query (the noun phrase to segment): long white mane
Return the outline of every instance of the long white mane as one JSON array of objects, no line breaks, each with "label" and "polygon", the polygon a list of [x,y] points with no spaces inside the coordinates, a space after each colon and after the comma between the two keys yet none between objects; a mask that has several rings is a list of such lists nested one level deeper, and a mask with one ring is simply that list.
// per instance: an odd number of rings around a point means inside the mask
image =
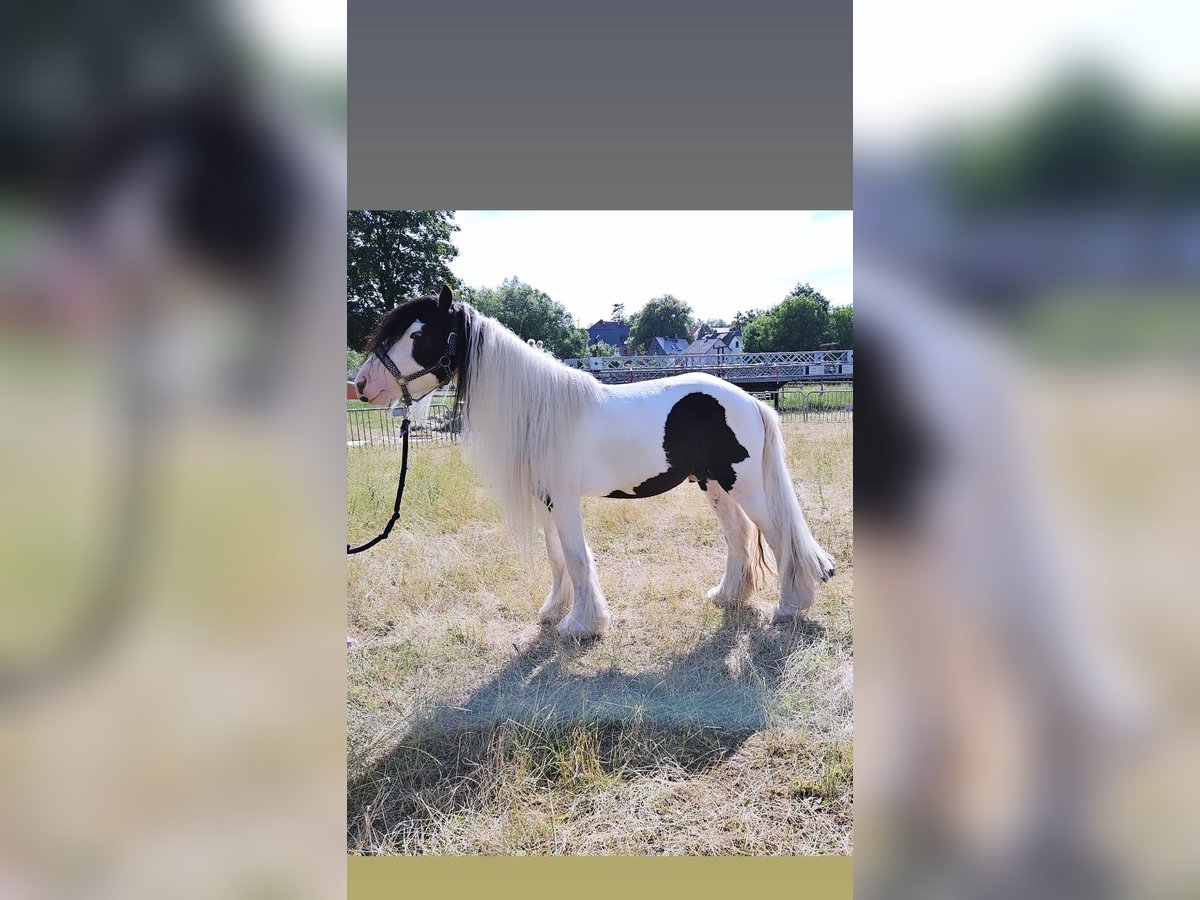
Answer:
[{"label": "long white mane", "polygon": [[498,498],[503,512],[523,549],[529,551],[536,518],[536,503],[544,502],[547,489],[569,455],[568,444],[583,411],[602,398],[604,387],[590,375],[567,366],[529,346],[497,320],[474,311],[471,318],[470,361],[462,390],[466,398],[464,441],[473,462]]}]

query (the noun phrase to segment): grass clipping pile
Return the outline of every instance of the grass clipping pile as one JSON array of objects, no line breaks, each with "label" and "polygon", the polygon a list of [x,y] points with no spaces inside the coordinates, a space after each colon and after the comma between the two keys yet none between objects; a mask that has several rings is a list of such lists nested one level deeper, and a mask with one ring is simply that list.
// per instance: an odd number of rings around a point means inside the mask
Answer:
[{"label": "grass clipping pile", "polygon": [[[703,595],[722,575],[725,552],[720,527],[699,490],[689,484],[652,500],[584,500],[584,522],[614,619],[609,633],[598,642],[565,642],[535,618],[551,582],[544,554],[529,565],[515,550],[496,509],[455,446],[423,446],[413,455],[402,521],[389,542],[349,560],[349,629],[360,645],[348,657],[348,848],[355,854],[849,854],[852,849],[852,434],[849,426],[788,424],[784,426],[793,480],[815,536],[838,560],[839,575],[821,589],[804,622],[780,628],[766,625],[777,591],[773,578],[749,608],[718,610]],[[349,453],[349,539],[367,534],[390,511],[397,459],[395,448],[358,448]]]}]

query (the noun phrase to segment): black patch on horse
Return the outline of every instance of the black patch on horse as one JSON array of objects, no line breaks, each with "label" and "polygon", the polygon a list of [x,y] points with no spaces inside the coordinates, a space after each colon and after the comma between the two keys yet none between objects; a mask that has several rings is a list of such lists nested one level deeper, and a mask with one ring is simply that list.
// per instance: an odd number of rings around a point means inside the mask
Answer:
[{"label": "black patch on horse", "polygon": [[657,495],[673,488],[689,477],[694,477],[705,491],[709,479],[715,480],[727,491],[732,490],[737,477],[732,466],[749,458],[749,453],[737,440],[726,420],[725,410],[717,399],[708,394],[696,392],[684,396],[672,407],[665,421],[663,445],[668,465],[667,470],[644,481],[633,488],[633,494],[618,490],[608,494],[608,498],[633,499]]}]

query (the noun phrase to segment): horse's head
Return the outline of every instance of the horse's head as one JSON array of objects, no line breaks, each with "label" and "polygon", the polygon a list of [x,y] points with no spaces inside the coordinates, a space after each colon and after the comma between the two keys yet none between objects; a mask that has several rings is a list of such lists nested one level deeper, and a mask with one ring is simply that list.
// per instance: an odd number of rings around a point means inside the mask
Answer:
[{"label": "horse's head", "polygon": [[367,343],[367,358],[354,379],[360,399],[376,405],[390,405],[399,399],[408,404],[415,403],[439,387],[456,381],[465,363],[467,351],[467,306],[456,302],[449,286],[443,285],[439,296],[429,295],[402,303],[382,317]]}]

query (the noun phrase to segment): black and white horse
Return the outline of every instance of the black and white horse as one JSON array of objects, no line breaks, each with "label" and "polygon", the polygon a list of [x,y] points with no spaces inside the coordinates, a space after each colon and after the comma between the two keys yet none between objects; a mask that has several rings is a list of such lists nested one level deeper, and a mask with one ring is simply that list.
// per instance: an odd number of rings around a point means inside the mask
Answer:
[{"label": "black and white horse", "polygon": [[414,403],[442,385],[454,383],[464,410],[464,431],[477,466],[498,497],[507,519],[521,537],[542,524],[554,583],[539,615],[543,622],[555,622],[564,638],[603,634],[611,618],[584,533],[579,500],[584,496],[634,499],[658,495],[688,480],[697,482],[720,521],[729,548],[724,577],[707,595],[718,605],[742,604],[753,596],[766,565],[763,539],[775,558],[780,578],[780,598],[772,616],[775,623],[798,617],[814,599],[816,584],[834,574],[834,561],[816,542],[801,511],[789,476],[778,417],[773,410],[735,386],[702,372],[625,385],[607,385],[530,347],[502,324],[455,300],[449,287],[439,294],[408,301],[384,315],[368,343],[368,358],[355,378],[360,397],[373,404]]}]

